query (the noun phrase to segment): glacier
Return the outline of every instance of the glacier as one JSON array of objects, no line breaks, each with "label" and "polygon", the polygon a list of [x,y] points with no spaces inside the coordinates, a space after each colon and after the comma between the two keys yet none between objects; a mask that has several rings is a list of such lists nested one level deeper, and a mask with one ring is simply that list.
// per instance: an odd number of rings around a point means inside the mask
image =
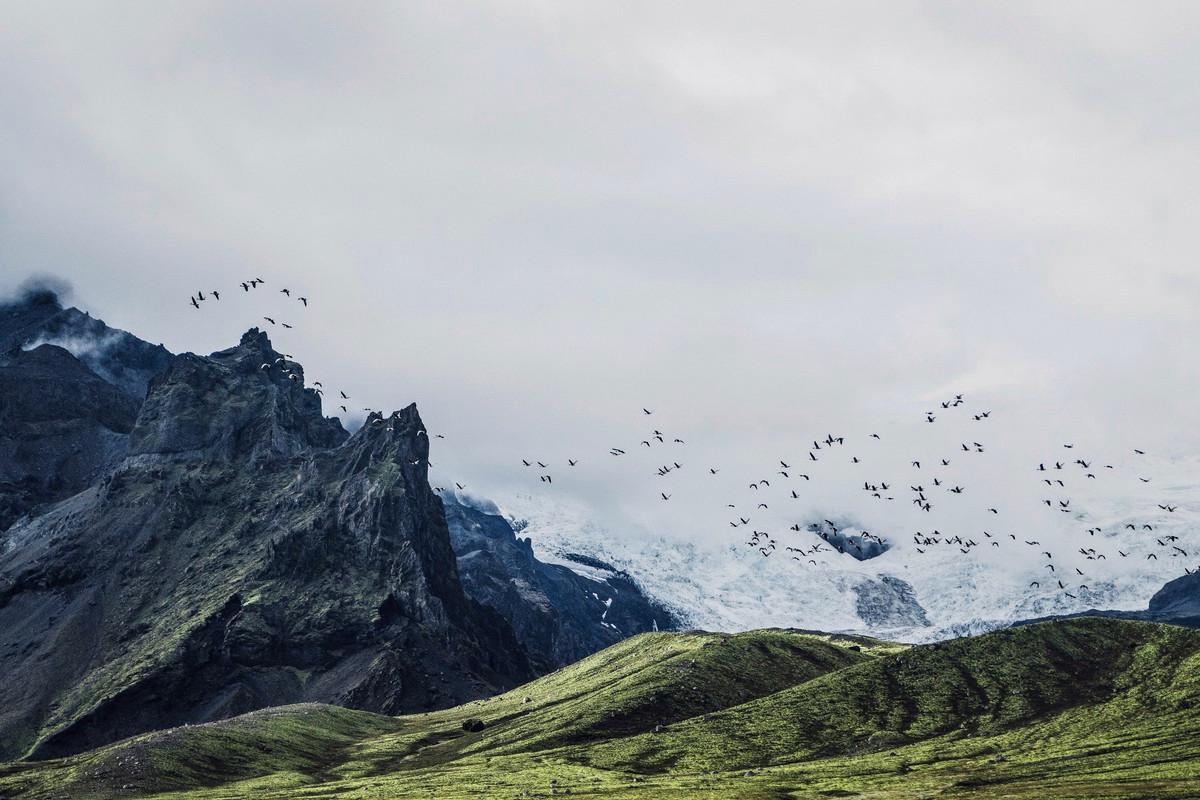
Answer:
[{"label": "glacier", "polygon": [[[1004,544],[993,548],[980,532],[995,524],[983,508],[970,523],[979,526],[971,535],[983,544],[964,555],[958,547],[927,547],[919,554],[911,534],[893,533],[890,549],[866,562],[827,551],[816,565],[783,557],[762,557],[756,549],[744,547],[745,533],[732,530],[722,539],[661,534],[628,519],[615,525],[584,502],[546,493],[513,492],[497,504],[523,537],[528,537],[538,558],[587,574],[588,568],[569,557],[577,552],[593,556],[629,572],[645,591],[694,628],[723,631],[786,627],[866,634],[919,643],[985,632],[1025,619],[1096,609],[1139,610],[1163,584],[1200,564],[1200,459],[1193,457],[1146,457],[1125,471],[1154,474],[1153,485],[1125,480],[1117,489],[1086,480],[1073,486],[1070,512],[1044,518],[1022,517],[1020,534],[994,533]],[[862,605],[889,607],[906,584],[919,608],[867,620],[860,613]],[[812,534],[774,529],[780,550],[804,536],[811,547]],[[1039,551],[1053,547],[1056,572],[1050,573]],[[897,517],[909,523],[913,514],[897,502]],[[1088,548],[1107,555],[1104,559],[1086,558]],[[1059,575],[1067,582],[1072,598],[1056,584]],[[1039,545],[1026,545],[1021,536],[1034,536]],[[1188,554],[1186,558],[1166,545],[1175,545]]]}]

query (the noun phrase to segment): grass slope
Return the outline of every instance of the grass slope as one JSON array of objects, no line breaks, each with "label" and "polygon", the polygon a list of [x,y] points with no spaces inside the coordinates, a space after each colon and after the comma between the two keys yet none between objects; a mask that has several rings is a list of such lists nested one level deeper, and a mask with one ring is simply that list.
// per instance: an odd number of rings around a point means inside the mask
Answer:
[{"label": "grass slope", "polygon": [[[865,639],[769,630],[740,634],[650,634],[636,637],[505,695],[436,713],[391,718],[319,706],[292,706],[207,725],[149,734],[74,758],[0,766],[0,796],[39,798],[63,797],[255,798],[505,798],[560,795],[631,798],[973,797],[978,798],[1165,798],[1200,797],[1200,632],[1146,623],[1089,618],[1040,624],[936,645],[911,648]],[[468,734],[461,723],[472,716],[487,722],[485,730]]]}]

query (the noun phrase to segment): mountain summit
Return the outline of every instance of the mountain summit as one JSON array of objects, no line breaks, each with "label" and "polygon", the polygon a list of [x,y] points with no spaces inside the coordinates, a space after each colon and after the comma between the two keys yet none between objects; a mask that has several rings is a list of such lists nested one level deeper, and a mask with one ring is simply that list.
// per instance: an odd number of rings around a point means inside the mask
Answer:
[{"label": "mountain summit", "polygon": [[[538,562],[507,526],[487,544],[498,557],[482,559],[454,548],[480,548],[462,527],[466,510],[452,504],[453,536],[444,502],[428,484],[429,437],[415,404],[386,416],[374,412],[353,435],[323,413],[320,391],[305,385],[303,365],[276,351],[266,333],[252,327],[235,346],[207,355],[171,353],[61,303],[52,291],[34,291],[0,309],[0,673],[0,759],[67,755],[150,729],[219,719],[268,706],[312,700],[383,713],[423,712],[485,697],[640,631],[673,626],[673,617],[648,603],[628,577],[598,582]],[[633,610],[614,623],[610,605]]]},{"label": "mountain summit", "polygon": [[[127,440],[110,444],[122,457],[86,489],[9,527],[0,561],[0,710],[0,756],[70,753],[149,728],[219,718],[262,706],[312,699],[388,712],[434,708],[493,693],[530,676],[529,662],[504,618],[463,595],[440,501],[428,485],[425,429],[414,405],[385,418],[376,415],[352,437],[321,411],[317,393],[303,387],[302,368],[275,352],[265,334],[251,329],[237,346],[208,356],[172,355],[139,406],[114,388],[64,350],[45,345],[12,357],[9,365],[28,392],[44,391],[44,406],[62,411],[61,386],[92,402],[70,411]],[[57,376],[43,385],[26,378],[38,368]]]}]

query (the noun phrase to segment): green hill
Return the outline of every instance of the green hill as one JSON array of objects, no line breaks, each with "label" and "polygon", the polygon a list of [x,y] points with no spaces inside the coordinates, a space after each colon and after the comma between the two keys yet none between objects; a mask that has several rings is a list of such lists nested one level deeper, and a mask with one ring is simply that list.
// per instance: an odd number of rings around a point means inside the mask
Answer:
[{"label": "green hill", "polygon": [[[1112,619],[1083,618],[1035,625],[935,645],[911,647],[862,638],[772,630],[741,634],[665,633],[638,636],[507,694],[438,712],[394,718],[317,705],[288,706],[206,725],[147,734],[71,758],[0,766],[0,795],[12,798],[457,798],[547,796],[674,798],[932,797],[1039,798],[1197,797],[1200,788],[1200,631]],[[470,719],[483,721],[483,730],[466,731]]]}]

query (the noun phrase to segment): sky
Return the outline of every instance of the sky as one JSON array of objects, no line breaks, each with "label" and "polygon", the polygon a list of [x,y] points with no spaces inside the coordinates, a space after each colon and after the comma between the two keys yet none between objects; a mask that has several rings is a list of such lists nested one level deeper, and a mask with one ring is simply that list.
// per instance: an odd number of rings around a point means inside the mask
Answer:
[{"label": "sky", "polygon": [[[70,282],[75,305],[176,352],[220,350],[258,324],[315,379],[351,394],[349,425],[363,407],[395,409],[416,401],[436,439],[432,477],[501,500],[513,492],[553,492],[665,536],[724,538],[723,502],[784,462],[803,462],[814,437],[848,436],[856,454],[877,441],[895,483],[913,454],[939,455],[976,431],[965,416],[927,430],[923,412],[961,392],[972,410],[990,409],[988,498],[1025,493],[1028,467],[1076,440],[1091,453],[1192,455],[1200,438],[1200,266],[1196,262],[1200,137],[1200,8],[1190,3],[528,3],[8,3],[0,30],[0,292],[40,274]],[[856,509],[858,474],[840,463],[838,486],[811,487],[806,510]],[[855,512],[869,525],[888,525],[889,515],[868,504]],[[223,298],[193,310],[188,296],[215,288]],[[551,486],[519,459],[550,463]],[[639,445],[656,428],[669,435],[659,450]],[[660,480],[653,468],[678,460],[685,467]],[[237,285],[252,276],[268,281],[251,295]],[[307,309],[277,291],[285,286],[310,299]]]}]

